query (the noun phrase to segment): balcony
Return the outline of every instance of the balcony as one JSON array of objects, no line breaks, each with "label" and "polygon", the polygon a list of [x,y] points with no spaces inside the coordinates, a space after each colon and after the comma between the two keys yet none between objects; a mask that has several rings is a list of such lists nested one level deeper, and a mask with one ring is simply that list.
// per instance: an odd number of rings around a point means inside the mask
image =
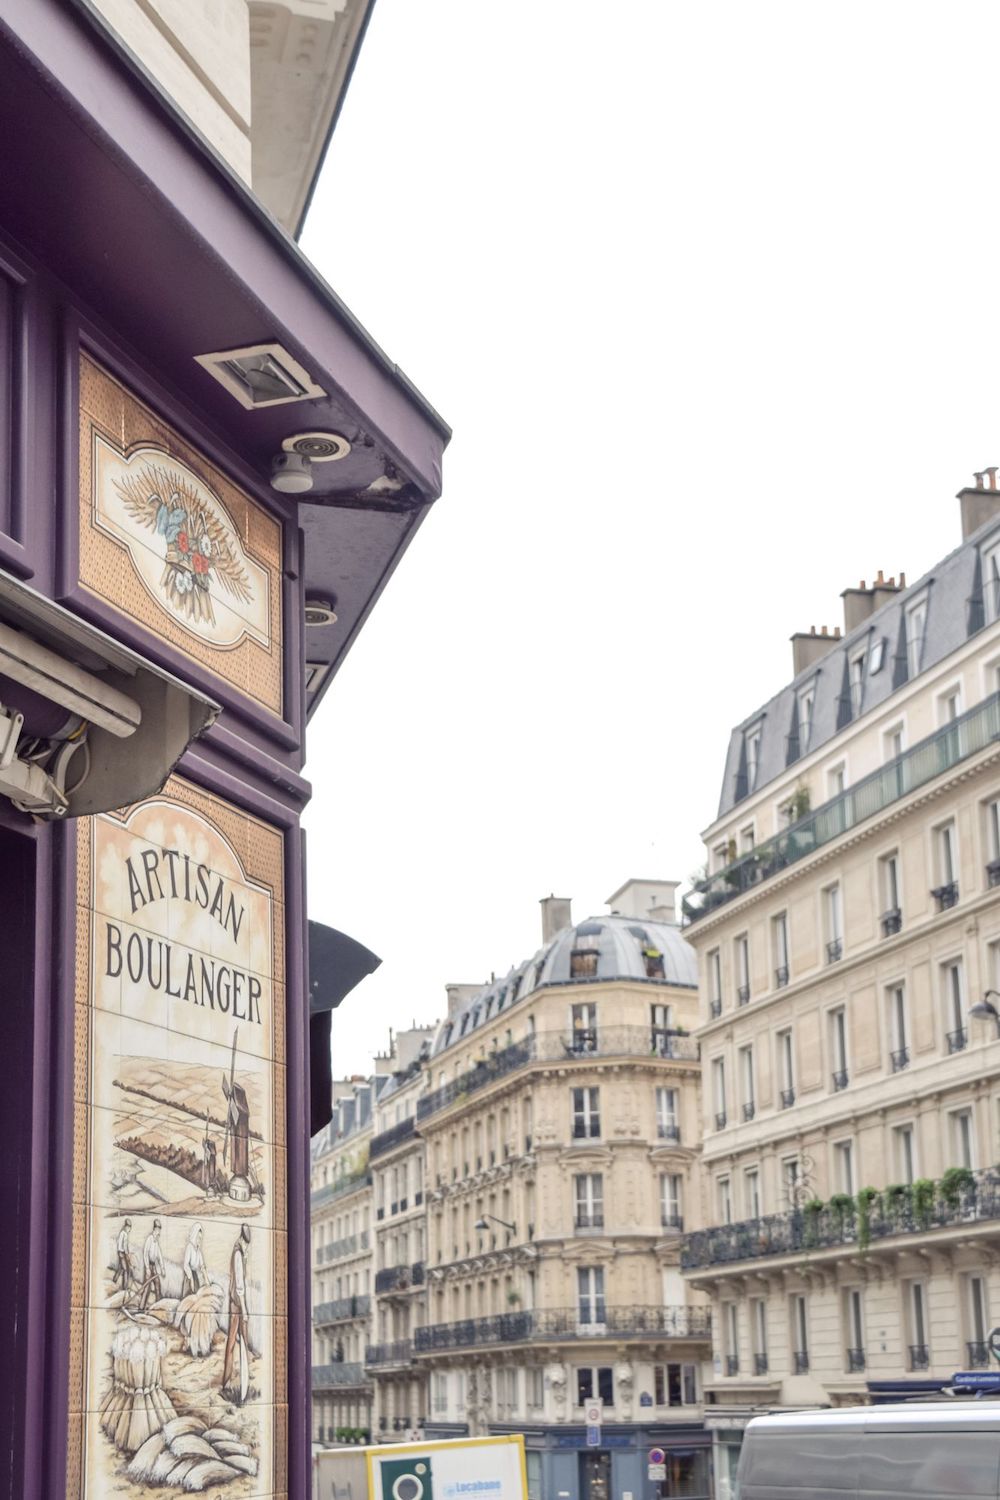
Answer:
[{"label": "balcony", "polygon": [[613,1026],[588,1029],[582,1041],[580,1032],[540,1032],[488,1055],[473,1068],[419,1100],[417,1110],[418,1122],[498,1080],[534,1062],[578,1060],[585,1062],[595,1057],[604,1058],[626,1057],[637,1058],[656,1057],[671,1060],[698,1062],[700,1055],[699,1043],[686,1033],[642,1026]]},{"label": "balcony", "polygon": [[346,1176],[334,1183],[324,1185],[312,1191],[310,1197],[311,1208],[316,1209],[346,1194],[363,1187],[371,1186],[372,1180],[371,1173],[367,1170]]},{"label": "balcony", "polygon": [[674,1231],[683,1232],[684,1224],[683,1216],[678,1213],[672,1212],[661,1212],[661,1228]]},{"label": "balcony", "polygon": [[929,1369],[930,1362],[928,1346],[924,1344],[909,1346],[910,1371],[920,1371]]},{"label": "balcony", "polygon": [[892,1194],[880,1193],[847,1211],[829,1206],[815,1212],[799,1209],[718,1226],[686,1235],[681,1251],[681,1268],[692,1270],[787,1255],[872,1244],[898,1236],[915,1234],[925,1238],[935,1230],[957,1228],[967,1232],[972,1224],[1000,1221],[1000,1168],[987,1168],[970,1174],[967,1186],[938,1183],[930,1201],[915,1202],[910,1190],[894,1190]]},{"label": "balcony", "polygon": [[727,1116],[725,1111],[720,1111],[715,1114],[715,1130],[720,1131],[726,1127],[727,1121]]},{"label": "balcony", "polygon": [[742,1117],[745,1123],[753,1120],[755,1115],[755,1106],[754,1102],[747,1102],[742,1105]]},{"label": "balcony", "polygon": [[754,1375],[761,1376],[768,1374],[768,1357],[766,1353],[754,1353]]},{"label": "balcony", "polygon": [[793,1361],[795,1374],[801,1374],[809,1372],[809,1355],[807,1350],[795,1350]]},{"label": "balcony", "polygon": [[361,1294],[338,1299],[317,1305],[313,1310],[313,1323],[318,1326],[367,1316],[370,1311],[370,1294]]},{"label": "balcony", "polygon": [[997,887],[1000,883],[1000,858],[987,863],[986,868],[987,881],[990,888]]},{"label": "balcony", "polygon": [[367,1251],[370,1244],[370,1233],[366,1230],[361,1233],[343,1238],[318,1247],[316,1257],[318,1264],[329,1263],[338,1259],[345,1258]]},{"label": "balcony", "polygon": [[395,1367],[393,1368],[407,1367],[412,1363],[413,1347],[411,1340],[403,1340],[367,1347],[364,1364],[366,1369]]},{"label": "balcony", "polygon": [[743,984],[738,987],[737,992],[737,1002],[739,1007],[746,1006],[749,1002],[751,997],[751,993],[749,984]]},{"label": "balcony", "polygon": [[409,1290],[422,1286],[425,1281],[425,1263],[421,1261],[407,1265],[399,1265],[382,1269],[376,1272],[375,1285],[376,1295]]},{"label": "balcony", "polygon": [[794,1088],[786,1088],[781,1090],[780,1097],[781,1109],[791,1108],[795,1102],[795,1092]]},{"label": "balcony", "polygon": [[727,1376],[734,1376],[739,1374],[739,1359],[737,1355],[727,1355],[725,1358],[725,1367]]},{"label": "balcony", "polygon": [[721,998],[715,998],[710,1001],[710,1019],[718,1019],[722,1013],[722,1003]]},{"label": "balcony", "polygon": [[909,1066],[910,1056],[908,1048],[904,1046],[891,1052],[890,1057],[892,1072],[897,1073],[903,1071]]},{"label": "balcony", "polygon": [[696,886],[683,900],[684,920],[689,923],[697,921],[819,849],[955,767],[1000,738],[1000,693],[995,693],[863,779]]},{"label": "balcony", "polygon": [[854,1348],[848,1348],[846,1352],[847,1360],[847,1369],[849,1373],[863,1372],[866,1366],[865,1349],[856,1347]]},{"label": "balcony", "polygon": [[374,1136],[371,1142],[369,1154],[371,1159],[381,1156],[415,1136],[415,1118],[411,1116],[399,1122],[389,1129]]},{"label": "balcony", "polygon": [[597,1229],[604,1229],[604,1219],[603,1212],[593,1212],[591,1213],[577,1213],[574,1223],[574,1232],[579,1233],[587,1232]]},{"label": "balcony", "polygon": [[833,1073],[832,1078],[832,1086],[834,1091],[838,1092],[847,1088],[849,1083],[849,1073],[847,1069],[841,1069]]},{"label": "balcony", "polygon": [[883,937],[889,937],[899,933],[902,927],[902,914],[900,909],[896,908],[884,913],[881,919],[881,926]]},{"label": "balcony", "polygon": [[681,1138],[681,1133],[679,1125],[673,1122],[667,1123],[662,1122],[658,1124],[657,1133],[657,1138],[662,1141],[667,1141],[676,1144],[680,1144]]},{"label": "balcony", "polygon": [[782,965],[775,969],[775,988],[781,988],[786,987],[789,981],[789,969],[787,965]]},{"label": "balcony", "polygon": [[990,1363],[988,1346],[985,1341],[968,1341],[967,1346],[967,1360],[969,1369],[988,1368]]},{"label": "balcony", "polygon": [[319,1389],[350,1387],[360,1387],[366,1384],[361,1363],[342,1361],[312,1367],[312,1386],[314,1390]]},{"label": "balcony", "polygon": [[937,910],[940,913],[955,906],[959,897],[959,888],[957,882],[952,881],[937,888],[932,889],[930,893],[936,904]]},{"label": "balcony", "polygon": [[826,947],[826,953],[827,963],[830,964],[837,962],[842,958],[843,950],[842,940],[838,938],[827,942]]},{"label": "balcony", "polygon": [[949,1054],[953,1054],[962,1050],[966,1047],[968,1040],[968,1033],[966,1028],[960,1027],[953,1031],[946,1034],[947,1045]]},{"label": "balcony", "polygon": [[414,1349],[417,1354],[427,1354],[451,1349],[545,1340],[589,1340],[606,1338],[669,1339],[707,1341],[711,1333],[710,1315],[705,1308],[642,1306],[596,1308],[601,1315],[597,1322],[582,1322],[578,1308],[545,1309],[517,1311],[447,1324],[432,1324],[414,1331]]}]

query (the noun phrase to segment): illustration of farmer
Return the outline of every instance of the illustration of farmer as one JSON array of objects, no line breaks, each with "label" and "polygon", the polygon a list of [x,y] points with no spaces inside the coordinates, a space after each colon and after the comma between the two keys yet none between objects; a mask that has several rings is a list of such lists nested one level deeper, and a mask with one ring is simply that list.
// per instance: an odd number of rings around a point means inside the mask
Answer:
[{"label": "illustration of farmer", "polygon": [[203,1154],[202,1177],[202,1184],[207,1198],[214,1198],[216,1193],[217,1153],[216,1145],[209,1133],[206,1124],[206,1132],[202,1144]]},{"label": "illustration of farmer", "polygon": [[229,1322],[223,1367],[221,1386],[224,1391],[229,1390],[238,1405],[246,1400],[249,1384],[249,1349],[247,1295],[247,1262],[250,1233],[249,1225],[243,1224],[231,1253],[229,1289]]},{"label": "illustration of farmer", "polygon": [[190,1232],[183,1256],[183,1296],[187,1297],[208,1283],[208,1275],[202,1245],[203,1229],[201,1223],[195,1223]]},{"label": "illustration of farmer", "polygon": [[158,1301],[162,1296],[162,1279],[165,1273],[165,1264],[160,1243],[161,1223],[160,1219],[154,1219],[152,1229],[143,1246],[143,1282],[139,1302],[139,1311],[143,1311],[152,1302]]},{"label": "illustration of farmer", "polygon": [[132,1267],[130,1245],[131,1220],[127,1217],[116,1239],[116,1252],[117,1262],[113,1280],[115,1285],[127,1292],[132,1279]]}]

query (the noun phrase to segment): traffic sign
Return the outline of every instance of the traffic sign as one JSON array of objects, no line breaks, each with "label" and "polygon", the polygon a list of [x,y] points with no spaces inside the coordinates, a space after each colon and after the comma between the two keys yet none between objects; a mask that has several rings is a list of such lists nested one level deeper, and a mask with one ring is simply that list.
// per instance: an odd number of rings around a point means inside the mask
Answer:
[{"label": "traffic sign", "polygon": [[588,1427],[595,1426],[599,1427],[602,1423],[603,1411],[603,1401],[599,1399],[591,1399],[586,1402],[585,1407],[585,1423]]},{"label": "traffic sign", "polygon": [[647,1469],[647,1476],[649,1481],[662,1482],[666,1480],[666,1467],[665,1463],[655,1463],[649,1462]]},{"label": "traffic sign", "polygon": [[664,1450],[660,1447],[654,1447],[649,1450],[648,1457],[648,1461],[650,1465],[657,1465],[664,1464],[666,1456]]},{"label": "traffic sign", "polygon": [[599,1425],[587,1425],[586,1447],[600,1447],[601,1443],[601,1430]]}]

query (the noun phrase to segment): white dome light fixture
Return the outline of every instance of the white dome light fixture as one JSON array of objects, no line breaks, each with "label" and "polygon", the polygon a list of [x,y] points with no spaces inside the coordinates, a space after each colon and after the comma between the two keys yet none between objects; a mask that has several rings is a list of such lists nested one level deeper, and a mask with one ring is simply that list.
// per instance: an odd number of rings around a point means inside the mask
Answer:
[{"label": "white dome light fixture", "polygon": [[282,451],[273,457],[271,467],[271,487],[277,491],[286,494],[300,494],[308,492],[313,488],[313,479],[310,459],[297,453]]}]

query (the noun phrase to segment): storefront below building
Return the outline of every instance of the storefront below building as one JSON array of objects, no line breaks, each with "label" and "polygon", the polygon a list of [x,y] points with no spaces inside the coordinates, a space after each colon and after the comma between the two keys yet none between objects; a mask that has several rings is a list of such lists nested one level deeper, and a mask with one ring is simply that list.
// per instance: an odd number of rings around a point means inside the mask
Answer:
[{"label": "storefront below building", "polygon": [[[588,1447],[586,1427],[544,1426],[524,1428],[529,1500],[618,1500],[629,1493],[636,1500],[712,1500],[712,1435],[701,1426],[691,1423],[668,1428],[613,1425],[600,1428],[600,1446]],[[656,1448],[665,1451],[664,1477],[650,1477],[650,1452]],[[516,1429],[495,1423],[490,1429],[491,1434],[509,1433]],[[435,1427],[433,1436],[445,1435]]]}]

